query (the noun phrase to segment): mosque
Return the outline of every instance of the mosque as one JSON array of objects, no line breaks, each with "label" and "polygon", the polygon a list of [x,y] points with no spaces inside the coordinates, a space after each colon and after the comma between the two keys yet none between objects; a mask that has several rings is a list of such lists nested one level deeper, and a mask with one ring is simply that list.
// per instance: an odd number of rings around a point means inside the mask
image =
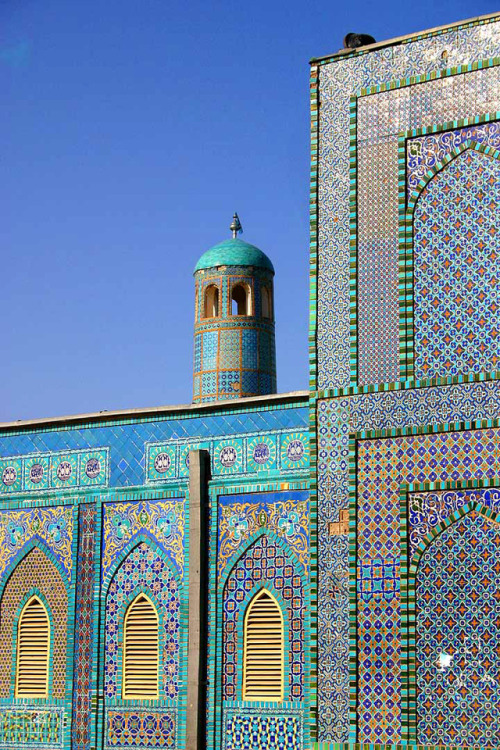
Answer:
[{"label": "mosque", "polygon": [[228,237],[201,255],[194,271],[195,336],[192,404],[0,424],[0,750],[314,750],[500,748],[500,400],[499,381],[500,13],[380,43],[364,35],[347,35],[343,51],[311,61],[311,189],[310,391],[276,394],[274,268],[266,253],[240,238],[241,221],[235,213]]}]

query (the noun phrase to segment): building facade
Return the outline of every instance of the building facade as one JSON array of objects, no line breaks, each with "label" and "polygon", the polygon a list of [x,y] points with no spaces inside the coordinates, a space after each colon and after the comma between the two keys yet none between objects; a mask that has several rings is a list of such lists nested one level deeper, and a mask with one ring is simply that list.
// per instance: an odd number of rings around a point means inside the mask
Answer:
[{"label": "building facade", "polygon": [[356,747],[496,748],[500,746],[500,458],[498,369],[500,132],[500,16],[495,15],[402,39],[345,51],[311,62],[311,391],[276,395],[272,263],[263,252],[236,237],[240,221],[233,220],[233,236],[203,254],[195,270],[194,404],[188,406],[88,415],[0,425],[0,750],[123,750],[149,748],[180,750],[345,750]]},{"label": "building facade", "polygon": [[373,747],[406,744],[430,747],[500,747],[500,648],[498,574],[499,566],[498,446],[499,198],[500,23],[497,15],[313,61],[311,71],[312,153],[311,206],[311,332],[312,424],[311,505],[319,520],[312,536],[312,590],[319,593],[312,610],[317,612],[317,653],[314,659],[316,735],[323,748],[349,742]]}]

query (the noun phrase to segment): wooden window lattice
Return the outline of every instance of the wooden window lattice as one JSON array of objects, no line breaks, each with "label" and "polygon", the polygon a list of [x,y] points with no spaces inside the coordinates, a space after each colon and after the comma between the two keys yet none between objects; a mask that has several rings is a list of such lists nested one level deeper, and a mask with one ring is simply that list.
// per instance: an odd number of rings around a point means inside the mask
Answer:
[{"label": "wooden window lattice", "polygon": [[254,596],[247,609],[244,625],[243,684],[242,699],[250,701],[282,701],[284,696],[284,625],[282,611],[276,599],[267,590],[263,589]]},{"label": "wooden window lattice", "polygon": [[130,605],[126,613],[124,627],[123,680],[123,699],[157,699],[159,695],[159,656],[158,617],[156,609],[147,596],[143,594],[139,594]]},{"label": "wooden window lattice", "polygon": [[15,695],[20,698],[48,698],[48,676],[50,641],[50,624],[47,612],[43,604],[38,597],[32,596],[23,609],[19,619],[17,641],[17,657]]}]

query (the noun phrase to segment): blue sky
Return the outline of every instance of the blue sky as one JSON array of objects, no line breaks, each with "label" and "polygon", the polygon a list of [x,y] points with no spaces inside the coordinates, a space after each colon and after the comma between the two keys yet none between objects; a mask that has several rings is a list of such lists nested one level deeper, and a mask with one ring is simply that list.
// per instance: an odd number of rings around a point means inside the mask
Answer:
[{"label": "blue sky", "polygon": [[228,235],[232,212],[238,210],[244,229],[242,238],[259,246],[272,258],[276,271],[278,390],[307,389],[309,100],[308,93],[309,59],[338,50],[347,31],[371,33],[378,41],[497,10],[492,2],[384,2],[320,3],[295,0],[242,3],[165,0],[66,0],[6,0],[0,4],[0,130],[2,158],[0,245],[2,262],[0,312],[3,324],[0,375],[0,421],[45,417],[63,414],[190,402],[194,308],[192,269],[202,252]]}]

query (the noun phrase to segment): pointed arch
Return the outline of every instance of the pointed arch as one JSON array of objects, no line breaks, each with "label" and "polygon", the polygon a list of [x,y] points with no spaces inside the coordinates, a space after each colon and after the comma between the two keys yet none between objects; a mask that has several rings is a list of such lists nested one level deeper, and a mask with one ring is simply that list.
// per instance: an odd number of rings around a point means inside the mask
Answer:
[{"label": "pointed arch", "polygon": [[209,284],[204,291],[202,317],[205,318],[211,318],[218,317],[220,313],[219,294],[219,288],[214,284]]},{"label": "pointed arch", "polygon": [[253,701],[282,701],[284,697],[284,645],[285,641],[283,613],[279,604],[276,599],[267,588],[263,587],[252,598],[245,612],[244,627],[242,700]]},{"label": "pointed arch", "polygon": [[70,583],[64,570],[48,545],[41,537],[35,535],[27,541],[11,560],[9,564],[5,569],[1,577],[0,584],[0,604],[2,599],[5,588],[12,574],[19,565],[35,548],[40,550],[51,562],[57,570],[69,596],[71,587]]},{"label": "pointed arch", "polygon": [[273,315],[272,304],[272,294],[270,286],[263,284],[261,288],[261,313],[262,317],[268,319],[272,319]]},{"label": "pointed arch", "polygon": [[34,595],[43,603],[50,625],[50,644],[49,649],[51,666],[48,676],[48,690],[52,698],[61,699],[66,696],[68,655],[68,607],[69,601],[68,582],[53,555],[46,551],[46,545],[35,540],[31,540],[18,554],[8,570],[9,575],[3,582],[0,601],[0,699],[16,695],[16,676],[18,669],[17,653],[19,644],[18,634],[20,618],[25,605]]},{"label": "pointed arch", "polygon": [[[133,537],[119,555],[115,565],[105,576],[103,583],[105,602],[101,615],[101,626],[105,635],[100,646],[104,667],[103,676],[106,699],[131,699],[131,692],[125,686],[124,655],[126,643],[126,617],[131,605],[143,595],[155,611],[157,619],[158,657],[158,677],[157,698],[175,699],[179,692],[184,668],[180,656],[184,645],[183,636],[185,621],[181,606],[182,580],[168,555],[155,538],[141,532]],[[138,561],[146,551],[153,553],[152,558],[145,559],[146,570],[137,568]],[[158,575],[162,585],[156,589],[153,579]],[[136,566],[135,572],[124,565],[127,561]],[[144,695],[138,699],[155,699]],[[154,570],[154,576],[147,576]]]},{"label": "pointed arch", "polygon": [[410,220],[413,213],[419,200],[429,183],[444,169],[453,161],[467,150],[478,151],[491,158],[500,160],[500,151],[490,146],[478,143],[470,139],[450,151],[446,156],[427,172],[409,196],[407,210]]},{"label": "pointed arch", "polygon": [[245,540],[245,544],[238,548],[229,559],[226,566],[220,576],[221,589],[223,589],[228,579],[242,557],[264,536],[281,548],[285,555],[287,555],[291,563],[301,572],[304,586],[307,587],[308,582],[304,566],[291,546],[285,539],[274,531],[264,527],[253,533]]},{"label": "pointed arch", "polygon": [[149,533],[144,530],[142,530],[133,535],[125,547],[120,552],[117,556],[113,566],[112,565],[103,577],[103,592],[106,594],[112,581],[122,564],[132,551],[142,543],[146,543],[154,552],[159,553],[167,566],[170,570],[179,588],[182,583],[180,571],[172,560],[168,553],[154,535]]},{"label": "pointed arch", "polygon": [[38,596],[32,595],[23,607],[19,620],[17,632],[17,654],[16,661],[15,698],[48,698],[49,666],[51,631],[50,620],[44,604]]},{"label": "pointed arch", "polygon": [[159,695],[159,615],[151,599],[141,591],[129,605],[125,614],[123,642],[124,646],[123,661],[122,695],[123,699],[157,699]]},{"label": "pointed arch", "polygon": [[[402,602],[402,623],[403,662],[409,664],[402,685],[402,719],[406,732],[406,742],[417,744],[426,712],[417,707],[422,704],[422,685],[418,678],[419,671],[418,664],[423,652],[419,647],[419,638],[425,638],[425,662],[430,646],[435,652],[433,658],[439,653],[445,658],[452,653],[446,640],[448,620],[454,623],[447,636],[460,632],[458,625],[460,619],[453,610],[446,616],[447,609],[458,605],[457,593],[463,592],[462,574],[466,579],[469,587],[469,558],[459,559],[457,565],[464,565],[464,573],[458,574],[449,571],[446,555],[442,558],[445,574],[443,578],[434,563],[429,570],[429,555],[435,545],[443,544],[441,536],[452,533],[454,527],[459,528],[461,523],[467,523],[476,516],[500,530],[500,513],[476,500],[471,500],[452,512],[421,539],[410,560],[403,553],[401,558]],[[440,580],[435,592],[436,597],[442,595],[446,603],[441,602],[439,609],[441,614],[437,615],[434,609],[439,602],[429,595],[431,591],[425,591],[425,596],[419,596],[419,586],[429,575]],[[426,607],[432,611],[432,626],[440,635],[439,650],[429,637],[429,633],[425,634],[427,616]],[[460,661],[456,658],[432,671],[433,681],[440,675],[444,677]],[[446,597],[446,576],[454,576],[453,597]],[[492,560],[491,551],[488,547],[488,558],[480,557],[485,562]],[[480,595],[481,579],[478,586],[474,588],[474,595]],[[479,540],[474,533],[474,551]],[[437,617],[441,617],[440,625],[436,628]],[[435,701],[434,685],[430,690]],[[492,637],[491,644],[496,642]]]},{"label": "pointed arch", "polygon": [[250,316],[252,313],[252,308],[251,291],[249,285],[246,283],[238,281],[231,288],[231,315],[236,316]]}]

